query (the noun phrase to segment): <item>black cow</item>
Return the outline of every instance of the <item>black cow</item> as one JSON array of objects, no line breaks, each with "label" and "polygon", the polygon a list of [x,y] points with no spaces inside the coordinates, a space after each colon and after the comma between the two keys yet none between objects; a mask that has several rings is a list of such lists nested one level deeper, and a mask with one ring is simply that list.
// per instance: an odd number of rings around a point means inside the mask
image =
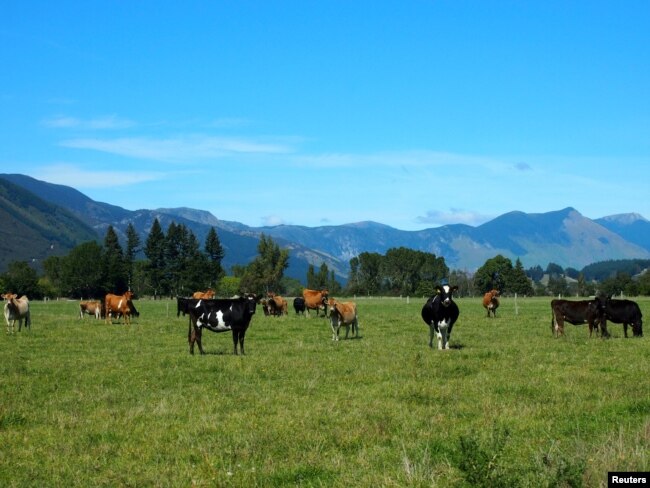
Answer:
[{"label": "black cow", "polygon": [[305,299],[302,297],[296,297],[293,302],[293,306],[296,314],[300,314],[304,315],[305,314],[306,308]]},{"label": "black cow", "polygon": [[433,342],[434,332],[438,336],[438,349],[449,349],[449,342],[453,327],[459,316],[459,308],[453,300],[453,292],[459,290],[457,286],[443,285],[445,286],[436,286],[436,294],[430,297],[422,309],[421,314],[424,321],[429,327],[430,331],[430,337],[429,346],[433,348]]},{"label": "black cow", "polygon": [[[552,316],[551,329],[553,334],[557,337],[564,335],[564,321],[568,322],[574,325],[578,325],[587,323],[589,327],[589,334],[591,338],[594,328],[597,332],[599,326],[603,321],[604,310],[600,303],[596,300],[589,300],[573,301],[561,299],[555,299],[551,301]],[[601,337],[607,337],[608,335],[606,328],[601,330]]]},{"label": "black cow", "polygon": [[601,324],[601,329],[605,335],[609,335],[606,328],[606,319],[614,323],[623,323],[624,333],[626,338],[628,337],[627,330],[629,325],[631,325],[634,337],[643,337],[642,326],[642,313],[637,303],[633,301],[625,299],[612,299],[608,297],[597,297],[596,299],[604,311],[605,319]]},{"label": "black cow", "polygon": [[177,297],[177,316],[178,318],[182,312],[183,316],[184,316],[189,313],[189,304],[191,300],[194,300],[192,298],[184,297]]},{"label": "black cow", "polygon": [[190,353],[194,354],[194,343],[197,343],[200,353],[204,354],[201,341],[203,328],[216,332],[223,332],[232,331],[234,354],[238,355],[238,345],[242,355],[245,355],[244,344],[244,339],[251,320],[256,310],[256,298],[253,294],[231,299],[189,299],[188,310],[190,317],[190,322],[188,334],[188,341],[190,345]]}]

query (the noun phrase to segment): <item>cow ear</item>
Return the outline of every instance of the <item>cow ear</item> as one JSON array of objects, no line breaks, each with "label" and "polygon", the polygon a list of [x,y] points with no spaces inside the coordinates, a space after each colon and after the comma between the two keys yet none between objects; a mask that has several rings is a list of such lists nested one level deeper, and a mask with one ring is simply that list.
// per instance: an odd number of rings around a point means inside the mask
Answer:
[{"label": "cow ear", "polygon": [[441,294],[442,292],[443,291],[441,286],[440,285],[436,285],[435,289],[436,293],[437,294]]},{"label": "cow ear", "polygon": [[451,287],[451,290],[454,292],[458,291],[458,286],[455,285]]}]

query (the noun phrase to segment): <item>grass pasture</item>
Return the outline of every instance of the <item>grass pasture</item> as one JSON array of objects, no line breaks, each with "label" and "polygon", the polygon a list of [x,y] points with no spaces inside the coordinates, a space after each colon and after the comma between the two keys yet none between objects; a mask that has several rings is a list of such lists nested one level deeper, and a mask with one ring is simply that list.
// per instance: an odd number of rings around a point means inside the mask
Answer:
[{"label": "grass pasture", "polygon": [[[609,324],[612,339],[589,338],[587,327],[568,325],[565,338],[552,338],[549,299],[522,299],[502,298],[497,319],[486,318],[479,299],[457,299],[461,313],[448,352],[428,349],[428,331],[419,314],[424,299],[358,299],[361,338],[332,342],[328,321],[322,318],[264,317],[259,306],[246,337],[246,357],[232,355],[231,333],[203,333],[204,356],[190,356],[187,343],[187,318],[177,318],[173,301],[135,301],[142,315],[129,326],[77,318],[77,301],[32,302],[32,331],[0,335],[0,486],[263,486],[370,486],[374,487],[485,486],[606,486],[608,471],[650,471],[650,344],[647,337],[624,339],[621,325]],[[650,299],[638,299],[645,318],[650,317]]]}]

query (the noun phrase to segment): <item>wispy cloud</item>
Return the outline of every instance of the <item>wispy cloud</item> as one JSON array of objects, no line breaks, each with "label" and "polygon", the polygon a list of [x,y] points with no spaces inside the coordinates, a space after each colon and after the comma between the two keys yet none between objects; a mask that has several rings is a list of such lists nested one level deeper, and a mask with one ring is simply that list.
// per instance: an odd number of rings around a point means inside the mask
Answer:
[{"label": "wispy cloud", "polygon": [[443,225],[460,223],[470,225],[479,225],[493,218],[493,215],[487,215],[463,209],[455,208],[450,208],[448,211],[432,210],[427,211],[424,216],[419,216],[415,219],[417,223],[439,226]]},{"label": "wispy cloud", "polygon": [[290,224],[286,220],[279,216],[275,215],[267,215],[261,217],[262,225],[265,226],[271,226],[286,225]]},{"label": "wispy cloud", "polygon": [[41,180],[56,184],[60,184],[73,187],[78,189],[112,187],[130,186],[145,182],[159,180],[165,177],[164,173],[126,170],[122,171],[106,171],[102,170],[94,171],[81,168],[76,165],[63,163],[39,167],[33,172],[33,176]]},{"label": "wispy cloud", "polygon": [[515,164],[515,169],[516,169],[520,171],[528,171],[532,170],[532,168],[528,163],[524,162],[519,162]]},{"label": "wispy cloud", "polygon": [[292,146],[286,143],[278,142],[265,142],[253,139],[220,137],[197,135],[166,138],[153,138],[141,137],[108,139],[104,138],[81,138],[64,140],[60,142],[61,146],[79,149],[87,149],[129,157],[171,162],[185,162],[219,158],[236,154],[285,154],[290,153],[294,150]]},{"label": "wispy cloud", "polygon": [[122,118],[115,115],[111,115],[89,119],[82,119],[74,117],[60,115],[43,120],[43,125],[47,127],[59,129],[68,129],[72,128],[76,129],[93,130],[106,130],[125,129],[135,127],[136,123],[128,119]]}]

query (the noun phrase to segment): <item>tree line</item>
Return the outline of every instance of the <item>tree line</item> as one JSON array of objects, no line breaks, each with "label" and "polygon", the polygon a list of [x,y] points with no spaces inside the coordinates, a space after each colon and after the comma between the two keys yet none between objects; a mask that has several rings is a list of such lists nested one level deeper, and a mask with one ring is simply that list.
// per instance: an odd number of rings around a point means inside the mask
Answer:
[{"label": "tree line", "polygon": [[[65,256],[53,256],[45,259],[41,276],[26,262],[12,262],[0,278],[1,289],[22,293],[34,298],[64,296],[72,298],[99,298],[110,292],[120,294],[130,289],[139,296],[168,297],[191,295],[194,291],[212,288],[222,297],[248,292],[263,294],[271,291],[289,296],[301,295],[302,285],[298,280],[283,276],[289,264],[289,251],[281,248],[272,238],[261,234],[258,246],[258,254],[248,265],[235,265],[228,276],[222,265],[225,251],[213,226],[202,244],[186,225],[172,222],[165,232],[156,218],[143,244],[132,224],[127,226],[125,243],[121,244],[113,227],[108,226],[103,242],[89,241],[76,246]],[[592,269],[608,269],[609,277],[599,282],[588,280],[584,272],[550,263],[545,270],[538,266],[525,270],[519,258],[513,261],[500,255],[490,259],[474,273],[449,269],[443,257],[427,252],[400,247],[388,249],[386,253],[363,252],[349,260],[348,284],[344,287],[337,281],[335,273],[323,262],[317,270],[313,264],[309,266],[305,277],[306,287],[313,289],[328,289],[332,295],[356,295],[431,296],[437,283],[447,282],[459,286],[458,296],[476,296],[495,288],[503,294],[526,296],[541,295],[565,295],[588,296],[600,292],[615,295],[650,295],[650,272],[635,279],[628,273],[611,271],[616,268],[614,263]],[[635,259],[632,263],[624,262],[622,268],[638,270],[644,264]]]}]

